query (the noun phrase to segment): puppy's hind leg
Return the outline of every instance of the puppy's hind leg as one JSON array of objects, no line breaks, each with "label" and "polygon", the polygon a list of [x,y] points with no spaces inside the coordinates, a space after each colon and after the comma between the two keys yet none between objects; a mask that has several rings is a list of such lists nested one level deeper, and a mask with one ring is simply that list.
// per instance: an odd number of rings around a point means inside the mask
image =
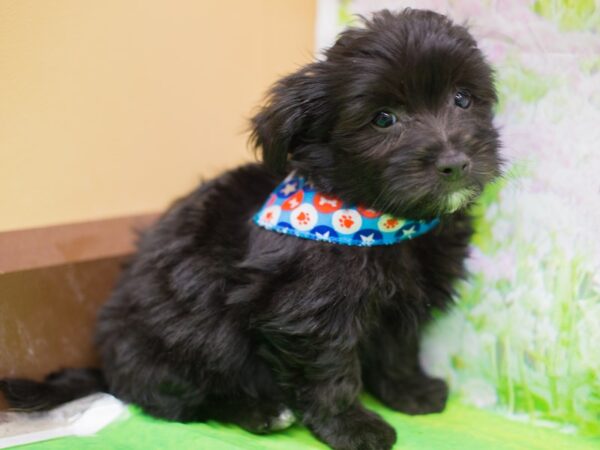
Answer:
[{"label": "puppy's hind leg", "polygon": [[295,418],[291,410],[284,405],[282,392],[278,387],[271,371],[252,351],[246,355],[244,365],[226,375],[225,373],[213,380],[212,387],[212,392],[207,399],[197,420],[216,420],[222,422],[236,424],[247,431],[257,434],[266,434],[282,430],[294,424]]},{"label": "puppy's hind leg", "polygon": [[443,380],[428,376],[421,367],[419,361],[419,338],[418,331],[399,331],[397,324],[383,324],[373,333],[361,348],[361,360],[363,367],[363,381],[366,389],[390,408],[404,413],[413,415],[435,413],[443,411],[445,407],[448,395],[448,386]]},{"label": "puppy's hind leg", "polygon": [[273,400],[245,398],[241,397],[233,398],[216,398],[211,400],[205,404],[199,413],[196,420],[200,421],[211,420],[216,420],[220,422],[236,424],[247,431],[256,434],[267,434],[285,429],[292,425],[295,421],[295,417],[291,410],[282,403]]},{"label": "puppy's hind leg", "polygon": [[209,381],[203,386],[196,385],[172,375],[168,378],[163,378],[161,382],[137,391],[130,399],[148,413],[155,416],[182,422],[203,422],[209,420],[236,424],[250,432],[258,434],[265,434],[286,428],[294,422],[294,416],[278,398],[265,395],[261,393],[260,397],[249,395],[238,390],[234,384],[229,384],[224,390],[223,386],[215,393],[214,384],[221,384]]},{"label": "puppy's hind leg", "polygon": [[335,450],[390,450],[396,439],[396,431],[375,413],[364,408],[360,403],[358,397],[361,388],[359,360],[354,350],[345,348],[343,339],[337,341],[331,339],[321,340],[312,336],[284,335],[278,331],[276,336],[272,334],[267,338],[271,343],[264,356],[277,368],[278,382],[286,392],[286,400],[306,426],[319,438]]}]

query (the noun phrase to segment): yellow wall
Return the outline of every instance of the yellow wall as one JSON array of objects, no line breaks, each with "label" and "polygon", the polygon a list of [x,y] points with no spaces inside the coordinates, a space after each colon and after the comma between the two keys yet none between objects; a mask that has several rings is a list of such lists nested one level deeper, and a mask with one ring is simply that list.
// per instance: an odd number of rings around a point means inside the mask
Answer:
[{"label": "yellow wall", "polygon": [[209,176],[253,157],[246,145],[246,121],[269,85],[278,77],[311,60],[316,0],[210,0],[200,1],[66,0],[52,1],[0,0],[0,230],[17,229],[160,210],[176,197],[191,189],[202,176]]}]

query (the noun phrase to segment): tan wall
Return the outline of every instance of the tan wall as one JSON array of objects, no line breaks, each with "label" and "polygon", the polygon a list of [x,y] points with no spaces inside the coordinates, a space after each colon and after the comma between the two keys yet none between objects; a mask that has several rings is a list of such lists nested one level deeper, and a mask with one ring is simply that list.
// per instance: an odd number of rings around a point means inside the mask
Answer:
[{"label": "tan wall", "polygon": [[245,121],[272,81],[311,59],[315,13],[315,0],[226,0],[194,1],[72,0],[46,1],[0,0],[0,231],[124,215],[162,209],[174,198],[191,189],[201,176],[208,176],[253,157],[246,146]]}]

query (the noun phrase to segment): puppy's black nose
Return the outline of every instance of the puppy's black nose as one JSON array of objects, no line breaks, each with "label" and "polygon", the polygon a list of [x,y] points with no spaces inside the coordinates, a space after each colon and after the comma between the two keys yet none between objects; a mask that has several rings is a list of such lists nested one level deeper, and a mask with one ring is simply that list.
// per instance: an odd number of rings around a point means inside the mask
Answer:
[{"label": "puppy's black nose", "polygon": [[470,162],[468,157],[463,153],[457,153],[444,154],[439,157],[436,166],[438,173],[445,179],[449,181],[455,181],[460,179],[468,173],[470,169]]}]

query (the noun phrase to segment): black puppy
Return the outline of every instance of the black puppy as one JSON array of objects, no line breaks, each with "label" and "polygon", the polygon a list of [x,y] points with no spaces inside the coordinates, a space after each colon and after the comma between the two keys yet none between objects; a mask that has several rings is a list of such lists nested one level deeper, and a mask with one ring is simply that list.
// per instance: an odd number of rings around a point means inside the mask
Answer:
[{"label": "black puppy", "polygon": [[[253,432],[268,432],[289,424],[292,411],[315,435],[335,449],[390,449],[397,438],[393,428],[357,401],[362,386],[389,407],[412,415],[442,411],[448,392],[444,381],[426,376],[418,362],[419,332],[434,308],[446,308],[451,302],[454,281],[464,275],[463,262],[473,227],[465,209],[488,182],[499,176],[498,134],[492,123],[492,108],[496,100],[491,70],[468,30],[431,11],[407,10],[399,13],[379,12],[363,28],[346,30],[322,60],[280,80],[272,89],[267,103],[254,118],[252,139],[262,154],[263,164],[246,165],[206,183],[173,205],[159,221],[141,237],[139,249],[98,318],[97,343],[103,362],[102,370],[67,370],[53,374],[43,383],[5,379],[1,386],[12,405],[25,408],[46,408],[104,387],[121,399],[138,404],[152,415],[180,421],[220,420],[234,422]],[[309,181],[312,188],[323,195],[393,216],[440,223],[426,234],[391,245],[367,246],[322,242],[284,234],[257,225],[252,219],[284,176],[291,171]]]}]

